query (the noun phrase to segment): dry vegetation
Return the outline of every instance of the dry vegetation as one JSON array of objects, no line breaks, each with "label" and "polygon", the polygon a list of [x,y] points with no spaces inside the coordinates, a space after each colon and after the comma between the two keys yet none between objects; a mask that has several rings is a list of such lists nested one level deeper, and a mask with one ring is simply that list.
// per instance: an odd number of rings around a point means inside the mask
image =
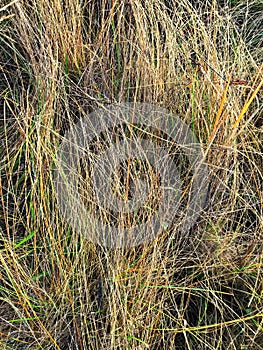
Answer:
[{"label": "dry vegetation", "polygon": [[[262,0],[245,1],[135,0],[62,1],[56,0],[2,0],[0,7],[0,172],[0,349],[138,349],[177,349],[258,350],[263,348],[263,276],[262,272],[263,200],[262,29]],[[84,236],[72,231],[59,213],[52,177],[57,148],[69,125],[100,106],[128,101],[146,102],[167,108],[191,126],[202,145],[211,176],[209,196],[202,214],[190,232],[169,238],[169,231],[152,242],[134,248],[111,250],[88,241]],[[243,80],[243,84],[234,84],[235,79]]]}]

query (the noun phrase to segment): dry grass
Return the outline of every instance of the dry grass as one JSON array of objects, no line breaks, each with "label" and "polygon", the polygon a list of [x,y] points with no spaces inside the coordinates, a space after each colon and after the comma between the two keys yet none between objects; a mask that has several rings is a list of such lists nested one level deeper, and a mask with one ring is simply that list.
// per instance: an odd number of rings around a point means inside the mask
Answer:
[{"label": "dry grass", "polygon": [[[258,0],[233,2],[230,8],[218,5],[216,1],[203,1],[203,6],[193,6],[189,0],[79,1],[63,1],[22,0],[0,3],[0,136],[1,140],[0,217],[0,337],[1,349],[201,349],[234,350],[263,349],[262,279],[263,183],[262,55],[262,3]],[[192,127],[201,143],[211,173],[209,197],[199,220],[187,234],[170,237],[168,233],[159,236],[151,243],[128,249],[111,250],[94,244],[70,228],[60,215],[52,179],[57,148],[68,127],[96,108],[126,101],[146,102],[167,108]],[[232,84],[236,78],[247,81],[242,85]],[[240,18],[245,2],[248,16]]]}]

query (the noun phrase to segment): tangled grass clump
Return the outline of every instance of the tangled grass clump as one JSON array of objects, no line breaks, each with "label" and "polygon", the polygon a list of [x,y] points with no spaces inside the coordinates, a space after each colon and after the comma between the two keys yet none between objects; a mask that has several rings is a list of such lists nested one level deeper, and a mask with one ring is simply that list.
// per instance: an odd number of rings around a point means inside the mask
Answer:
[{"label": "tangled grass clump", "polygon": [[[178,1],[118,0],[78,1],[4,0],[0,8],[0,172],[0,349],[81,349],[182,349],[261,350],[263,345],[262,278],[263,187],[262,44],[262,2],[258,0],[249,2],[208,0],[197,3],[189,0]],[[151,104],[165,108],[185,122],[197,137],[203,150],[205,162],[209,169],[209,191],[205,206],[196,222],[187,233],[175,234],[166,229],[152,241],[134,247],[113,249],[88,241],[87,236],[75,231],[61,215],[53,179],[59,146],[70,128],[94,110],[128,102]],[[122,180],[122,198],[129,183]]]}]

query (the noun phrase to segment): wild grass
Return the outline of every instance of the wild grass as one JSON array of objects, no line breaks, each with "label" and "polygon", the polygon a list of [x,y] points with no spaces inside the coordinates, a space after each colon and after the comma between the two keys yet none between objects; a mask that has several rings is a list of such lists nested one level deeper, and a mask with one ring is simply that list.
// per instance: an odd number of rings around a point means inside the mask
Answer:
[{"label": "wild grass", "polygon": [[[80,1],[2,0],[0,8],[0,135],[1,169],[0,188],[0,341],[2,349],[178,349],[254,350],[263,348],[262,275],[263,201],[262,30],[262,1],[206,1],[196,2],[188,0]],[[190,125],[202,145],[206,163],[210,170],[210,189],[206,205],[195,225],[185,234],[164,233],[149,243],[128,249],[108,249],[89,241],[85,235],[74,232],[60,214],[53,181],[53,174],[59,145],[69,127],[97,108],[127,101],[145,102],[166,108]],[[244,82],[238,86],[237,79]]]}]

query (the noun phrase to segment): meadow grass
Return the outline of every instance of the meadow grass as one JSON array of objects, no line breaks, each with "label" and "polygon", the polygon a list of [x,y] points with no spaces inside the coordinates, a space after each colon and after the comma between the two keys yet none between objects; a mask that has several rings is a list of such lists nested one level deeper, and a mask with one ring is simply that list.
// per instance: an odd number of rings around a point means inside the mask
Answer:
[{"label": "meadow grass", "polygon": [[[0,339],[1,349],[167,349],[254,350],[263,348],[263,293],[262,282],[263,195],[262,34],[262,1],[219,1],[209,0],[197,2],[188,0],[80,1],[13,0],[0,2],[0,172]],[[60,214],[53,179],[53,171],[59,145],[69,127],[98,108],[114,103],[124,103],[129,101],[145,102],[166,108],[187,123],[195,133],[204,151],[205,161],[210,171],[209,192],[206,204],[198,220],[188,233],[175,235],[168,230],[151,242],[127,249],[109,249],[89,241],[88,236],[75,232]]]}]

